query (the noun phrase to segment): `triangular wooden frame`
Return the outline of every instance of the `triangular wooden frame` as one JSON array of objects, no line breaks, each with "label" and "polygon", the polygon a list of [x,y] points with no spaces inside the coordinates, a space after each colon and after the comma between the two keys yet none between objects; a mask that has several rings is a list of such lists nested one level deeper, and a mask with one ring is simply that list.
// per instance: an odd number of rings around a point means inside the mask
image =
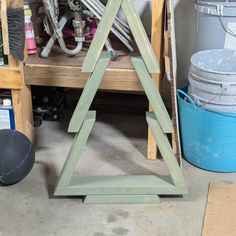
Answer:
[{"label": "triangular wooden frame", "polygon": [[[133,0],[109,0],[102,19],[99,25],[97,32],[86,57],[83,67],[83,71],[92,73],[85,86],[77,106],[72,117],[69,127],[68,132],[77,133],[73,144],[66,162],[59,178],[55,193],[56,196],[86,196],[86,203],[152,203],[159,202],[159,195],[179,195],[187,193],[187,189],[182,172],[178,164],[166,134],[173,132],[173,126],[170,118],[155,83],[149,74],[159,72],[159,67],[146,34],[144,30],[140,19],[135,10]],[[101,53],[104,44],[116,15],[120,7],[122,7],[141,53],[141,57],[132,57],[132,62],[145,92],[153,109],[153,112],[148,112],[146,117],[148,124],[151,129],[163,158],[170,173],[170,176],[166,177],[156,175],[136,176],[99,176],[79,177],[73,176],[74,169],[86,143],[95,121],[96,111],[89,111],[90,106],[98,89],[110,59],[108,53]]]}]

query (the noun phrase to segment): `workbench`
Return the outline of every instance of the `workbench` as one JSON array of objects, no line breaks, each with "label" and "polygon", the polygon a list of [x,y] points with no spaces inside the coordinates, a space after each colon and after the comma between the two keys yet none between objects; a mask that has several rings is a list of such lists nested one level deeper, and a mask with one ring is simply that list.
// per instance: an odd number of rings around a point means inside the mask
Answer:
[{"label": "workbench", "polygon": [[[11,89],[16,125],[16,129],[27,135],[32,141],[34,136],[32,106],[30,88],[31,85],[46,86],[52,86],[76,88],[83,88],[88,78],[88,74],[81,72],[83,60],[85,56],[85,52],[82,53],[74,58],[58,54],[51,56],[47,59],[41,59],[38,55],[30,56],[22,63],[16,62],[9,54],[9,66],[1,67],[0,70],[0,88]],[[121,50],[122,57],[117,61],[111,63],[106,71],[105,76],[101,84],[100,89],[122,91],[132,91],[139,92],[143,90],[136,73],[131,63],[129,54],[124,54]],[[164,0],[153,0],[152,5],[152,44],[159,63],[161,67],[161,73],[153,75],[153,77],[156,81],[157,87],[160,88],[163,74],[163,52],[164,36],[163,32],[164,16]],[[149,129],[148,142],[148,148],[147,155],[148,159],[156,159],[157,148],[153,137]],[[14,7],[23,5],[23,0],[6,0],[8,6]],[[4,22],[7,20],[2,17],[2,26],[4,30]]]}]

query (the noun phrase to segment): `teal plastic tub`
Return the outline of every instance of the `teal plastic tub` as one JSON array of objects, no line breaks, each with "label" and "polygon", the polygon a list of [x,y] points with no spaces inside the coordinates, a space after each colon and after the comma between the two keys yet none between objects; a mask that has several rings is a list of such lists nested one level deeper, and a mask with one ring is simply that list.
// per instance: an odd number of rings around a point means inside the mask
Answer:
[{"label": "teal plastic tub", "polygon": [[235,114],[210,111],[199,107],[195,103],[187,93],[187,86],[186,88],[178,90],[177,96],[178,100],[180,125],[181,139],[184,158],[194,165],[203,169],[218,172],[236,172],[236,116]]}]

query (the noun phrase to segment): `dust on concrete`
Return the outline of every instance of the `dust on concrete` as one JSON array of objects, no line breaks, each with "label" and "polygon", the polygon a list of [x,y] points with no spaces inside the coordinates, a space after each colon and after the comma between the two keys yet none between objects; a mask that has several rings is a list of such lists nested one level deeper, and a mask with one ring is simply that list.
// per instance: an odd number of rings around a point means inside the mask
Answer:
[{"label": "dust on concrete", "polygon": [[118,228],[114,228],[112,231],[112,233],[113,233],[117,236],[123,236],[128,234],[129,230],[125,228],[121,227],[116,227]]}]

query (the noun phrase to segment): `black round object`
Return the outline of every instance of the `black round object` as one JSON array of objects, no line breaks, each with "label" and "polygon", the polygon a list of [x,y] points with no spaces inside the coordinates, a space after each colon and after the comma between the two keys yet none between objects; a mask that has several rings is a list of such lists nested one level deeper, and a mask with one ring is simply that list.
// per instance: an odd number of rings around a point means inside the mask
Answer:
[{"label": "black round object", "polygon": [[28,138],[20,132],[13,130],[0,130],[0,184],[5,186],[15,184],[22,180],[22,179],[26,177],[31,170],[34,164],[35,158],[35,152],[32,144]]}]

